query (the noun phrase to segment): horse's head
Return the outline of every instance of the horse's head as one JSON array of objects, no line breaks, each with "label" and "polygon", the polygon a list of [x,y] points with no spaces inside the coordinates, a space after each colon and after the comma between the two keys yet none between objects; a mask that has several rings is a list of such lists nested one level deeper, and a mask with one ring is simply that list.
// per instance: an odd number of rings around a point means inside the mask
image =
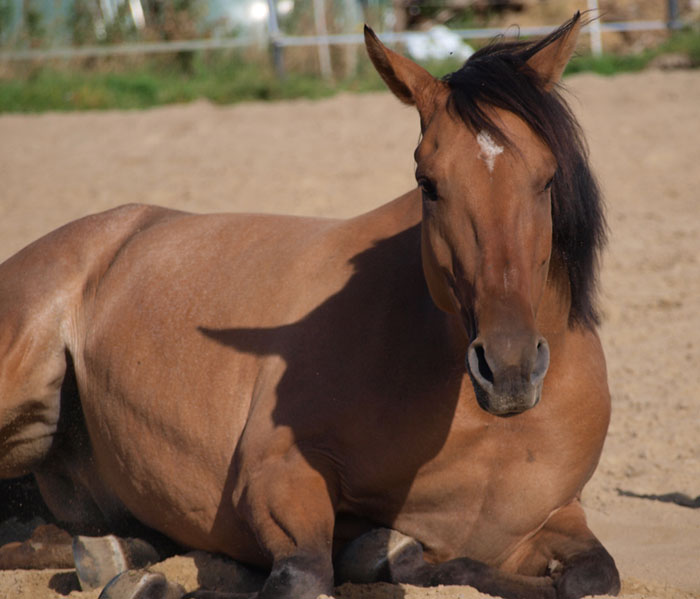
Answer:
[{"label": "horse's head", "polygon": [[383,46],[371,30],[365,29],[366,46],[374,65],[393,93],[405,103],[416,105],[420,115],[422,136],[415,153],[417,182],[421,190],[423,207],[422,254],[424,273],[433,301],[444,311],[459,314],[469,340],[466,362],[480,406],[495,415],[511,415],[530,409],[538,403],[549,362],[549,345],[535,324],[548,276],[553,247],[552,192],[561,176],[557,146],[568,142],[559,138],[549,122],[562,110],[555,88],[574,48],[581,24],[579,15],[537,45],[521,43],[494,45],[474,55],[461,70],[439,81],[418,65]]}]

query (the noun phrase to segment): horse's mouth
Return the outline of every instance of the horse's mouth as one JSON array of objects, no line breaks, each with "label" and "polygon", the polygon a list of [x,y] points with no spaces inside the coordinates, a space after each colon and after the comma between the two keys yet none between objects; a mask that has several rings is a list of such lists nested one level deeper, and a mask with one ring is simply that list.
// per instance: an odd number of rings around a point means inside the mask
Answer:
[{"label": "horse's mouth", "polygon": [[535,387],[521,389],[519,393],[502,393],[497,391],[492,387],[486,390],[475,378],[472,373],[468,360],[466,360],[466,369],[469,374],[477,403],[480,408],[492,415],[502,418],[508,418],[519,415],[537,406],[541,398],[542,388],[541,384]]}]

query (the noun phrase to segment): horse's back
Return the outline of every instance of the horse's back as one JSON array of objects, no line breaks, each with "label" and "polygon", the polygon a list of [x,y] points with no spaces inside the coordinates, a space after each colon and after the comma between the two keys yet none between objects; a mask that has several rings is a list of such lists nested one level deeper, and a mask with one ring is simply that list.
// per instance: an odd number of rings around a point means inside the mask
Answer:
[{"label": "horse's back", "polygon": [[29,319],[36,322],[37,317],[55,318],[59,320],[72,308],[74,312],[78,298],[87,297],[94,291],[100,277],[129,238],[158,221],[179,213],[162,208],[135,204],[121,207],[74,221],[48,234],[27,246],[0,265],[0,305],[6,322],[3,331],[22,328]]}]

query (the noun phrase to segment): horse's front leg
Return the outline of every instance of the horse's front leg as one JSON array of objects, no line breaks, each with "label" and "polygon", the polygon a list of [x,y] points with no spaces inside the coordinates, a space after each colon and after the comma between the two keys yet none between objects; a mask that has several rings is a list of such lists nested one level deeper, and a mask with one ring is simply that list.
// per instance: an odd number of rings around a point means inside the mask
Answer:
[{"label": "horse's front leg", "polygon": [[412,538],[387,529],[375,529],[352,542],[339,557],[336,570],[340,582],[350,582],[363,583],[381,581],[398,584],[402,583],[425,587],[444,585],[466,585],[474,587],[481,592],[510,599],[556,599],[556,591],[551,578],[546,576],[529,576],[506,573],[470,558],[459,558],[438,564],[427,563],[424,559],[422,546]]},{"label": "horse's front leg", "polygon": [[558,599],[575,599],[589,595],[617,595],[620,589],[620,580],[618,570],[612,557],[587,526],[584,512],[578,500],[574,501],[553,513],[542,528],[530,541],[519,556],[513,556],[520,561],[518,571],[535,568],[543,557],[548,560],[548,567],[552,574]]},{"label": "horse's front leg", "polygon": [[588,528],[580,504],[576,501],[554,513],[540,530],[498,568],[465,557],[438,564],[430,564],[425,561],[420,544],[402,535],[384,529],[370,532],[351,544],[338,561],[341,578],[365,582],[377,580],[421,586],[452,585],[469,585],[484,593],[511,599],[577,599],[588,595],[617,594],[620,587],[619,576],[612,558]]},{"label": "horse's front leg", "polygon": [[310,466],[299,452],[294,449],[285,458],[266,468],[264,477],[258,477],[256,484],[246,491],[246,501],[252,524],[262,546],[273,558],[272,570],[260,593],[259,599],[314,599],[321,594],[331,594],[333,587],[332,544],[335,513],[333,502],[329,495],[329,483],[319,472]]},{"label": "horse's front leg", "polygon": [[[272,569],[259,594],[253,595],[256,599],[315,599],[322,594],[331,594],[333,587],[333,573],[331,555],[335,513],[326,478],[313,468],[296,448],[292,448],[283,455],[265,458],[256,472],[251,473],[237,502],[237,510],[245,517],[256,536],[261,549],[271,557]],[[205,598],[227,596],[200,592],[188,596]]]},{"label": "horse's front leg", "polygon": [[498,569],[469,560],[457,559],[443,564],[424,566],[422,576],[427,577],[431,584],[458,584],[463,581],[483,592],[513,599],[538,598],[575,599],[591,595],[617,595],[620,589],[619,575],[613,559],[587,526],[584,513],[579,501],[575,500],[552,514],[542,528],[527,542],[522,544]]}]

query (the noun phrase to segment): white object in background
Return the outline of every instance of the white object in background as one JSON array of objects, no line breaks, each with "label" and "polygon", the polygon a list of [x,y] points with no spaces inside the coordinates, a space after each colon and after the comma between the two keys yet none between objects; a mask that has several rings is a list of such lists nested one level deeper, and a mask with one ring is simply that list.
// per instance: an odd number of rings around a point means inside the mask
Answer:
[{"label": "white object in background", "polygon": [[588,0],[588,10],[594,12],[596,18],[589,24],[589,31],[592,55],[598,56],[602,55],[602,44],[601,25],[600,21],[601,17],[599,11],[598,0]]},{"label": "white object in background", "polygon": [[277,4],[277,11],[280,15],[285,16],[291,13],[294,8],[294,0],[280,0]]},{"label": "white object in background", "polygon": [[269,9],[267,4],[265,0],[256,0],[250,4],[248,10],[248,16],[252,21],[259,22],[265,21],[268,17],[269,13]]},{"label": "white object in background", "polygon": [[406,46],[409,54],[416,60],[438,60],[453,57],[463,60],[467,59],[475,52],[468,44],[464,43],[461,37],[442,25],[436,25],[427,31],[413,34],[405,40]]},{"label": "white object in background", "polygon": [[142,5],[140,0],[129,0],[129,5],[133,21],[136,28],[140,29],[145,26],[145,17]]}]

